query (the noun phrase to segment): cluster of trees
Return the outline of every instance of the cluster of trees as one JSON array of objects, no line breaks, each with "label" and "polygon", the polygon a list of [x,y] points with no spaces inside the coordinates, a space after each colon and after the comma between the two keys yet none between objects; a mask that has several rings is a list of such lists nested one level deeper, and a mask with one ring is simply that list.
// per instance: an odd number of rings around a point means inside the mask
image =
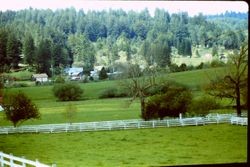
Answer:
[{"label": "cluster of trees", "polygon": [[[151,73],[145,73],[140,77],[142,74],[135,68],[131,68],[132,78],[127,82],[123,82],[122,85],[124,87],[129,91],[132,96],[131,103],[134,99],[139,98],[141,106],[141,117],[146,120],[158,118],[162,119],[167,116],[173,117],[177,117],[181,113],[186,113],[189,109],[196,112],[201,115],[207,114],[209,110],[220,108],[220,106],[213,98],[209,97],[203,97],[199,99],[193,100],[191,93],[187,88],[178,86],[176,88],[176,83],[171,85],[167,84],[163,85],[159,85],[156,81],[156,77],[154,71],[151,71]],[[248,87],[248,44],[244,44],[240,49],[240,51],[236,51],[229,56],[229,61],[226,67],[225,66],[226,72],[214,77],[209,84],[205,89],[205,90],[210,96],[222,99],[225,98],[231,99],[235,104],[236,111],[238,116],[241,116],[242,108],[248,108],[248,96],[247,94],[248,90],[247,85]]]},{"label": "cluster of trees", "polygon": [[[101,94],[100,98],[106,98],[130,96],[132,101],[139,97],[141,108],[141,117],[146,120],[154,119],[158,118],[162,119],[167,116],[172,117],[176,117],[181,113],[185,113],[189,110],[203,116],[208,114],[209,110],[220,108],[220,106],[213,97],[228,98],[235,102],[236,111],[238,116],[241,116],[241,111],[243,107],[248,109],[248,49],[248,45],[246,44],[239,49],[241,50],[230,55],[229,63],[227,65],[225,74],[222,74],[213,79],[209,85],[205,89],[210,96],[211,97],[206,96],[196,99],[192,99],[191,91],[184,87],[179,85],[176,83],[164,82],[164,84],[160,84],[156,82],[156,74],[154,70],[148,69],[142,73],[138,67],[139,66],[130,66],[128,72],[129,79],[124,80],[120,83],[123,88],[123,92],[115,88],[108,89]],[[20,92],[16,94],[8,94],[6,95],[3,102],[6,116],[6,118],[11,121],[15,127],[19,123],[32,118],[39,118],[40,115],[36,106],[24,93]],[[78,100],[81,98],[83,91],[79,86],[73,83],[64,83],[64,80],[58,79],[58,83],[53,88],[54,95],[61,101],[69,101]],[[65,116],[71,124],[73,118],[76,113],[76,108],[70,104],[66,109]],[[0,83],[0,96],[2,93],[3,85]]]},{"label": "cluster of trees", "polygon": [[[202,14],[193,17],[189,17],[187,13],[176,13],[170,15],[167,11],[160,9],[155,10],[154,16],[150,15],[147,9],[140,12],[118,10],[100,11],[90,11],[86,13],[82,10],[77,11],[73,8],[53,11],[49,9],[45,10],[30,9],[0,12],[0,49],[1,67],[0,71],[7,71],[11,68],[17,68],[18,63],[22,62],[34,67],[37,72],[45,72],[50,75],[60,73],[63,67],[74,65],[80,66],[87,70],[92,69],[95,64],[110,66],[122,59],[126,61],[136,60],[139,56],[140,64],[142,59],[148,65],[156,65],[160,67],[164,67],[170,64],[172,49],[173,47],[177,48],[178,54],[189,57],[192,53],[192,46],[202,46],[206,47],[223,46],[227,49],[238,49],[242,42],[246,39],[248,27],[247,26],[247,17],[242,17],[236,20],[232,17],[227,17],[223,15],[213,18],[208,19]],[[247,13],[240,13],[241,16],[247,16]],[[229,21],[225,22],[222,18],[226,17]]]}]

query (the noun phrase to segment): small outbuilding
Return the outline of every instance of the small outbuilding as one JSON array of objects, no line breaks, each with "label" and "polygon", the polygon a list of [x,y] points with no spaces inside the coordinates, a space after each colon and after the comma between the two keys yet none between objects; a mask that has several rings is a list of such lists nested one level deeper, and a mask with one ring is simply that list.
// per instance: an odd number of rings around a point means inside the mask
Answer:
[{"label": "small outbuilding", "polygon": [[40,74],[34,74],[32,75],[32,79],[37,82],[41,82],[41,83],[49,81],[48,80],[48,75],[46,73],[42,73]]},{"label": "small outbuilding", "polygon": [[4,111],[4,109],[0,104],[0,112],[3,111]]},{"label": "small outbuilding", "polygon": [[65,69],[65,73],[67,73],[68,77],[69,75],[70,80],[78,80],[82,79],[83,75],[83,68],[77,67],[71,67],[73,68],[69,68]]}]

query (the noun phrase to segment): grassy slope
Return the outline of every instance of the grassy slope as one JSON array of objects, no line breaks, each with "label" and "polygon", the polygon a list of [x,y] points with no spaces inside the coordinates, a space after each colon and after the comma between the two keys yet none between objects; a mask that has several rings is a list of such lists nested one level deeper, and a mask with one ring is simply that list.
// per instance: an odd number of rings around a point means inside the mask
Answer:
[{"label": "grassy slope", "polygon": [[[84,96],[81,101],[71,102],[77,105],[78,112],[77,116],[74,122],[93,121],[111,120],[124,119],[128,119],[139,118],[140,112],[140,106],[138,102],[133,103],[128,109],[126,104],[127,98],[115,99],[97,99],[101,91],[109,87],[114,87],[118,86],[118,81],[102,81],[104,82],[85,83],[79,84],[84,90]],[[65,109],[65,106],[70,102],[60,102],[53,96],[52,91],[52,86],[36,86],[32,87],[13,88],[6,90],[11,92],[16,91],[22,91],[26,93],[38,106],[42,115],[41,120],[31,120],[23,123],[26,124],[56,123],[62,123],[66,121],[62,113]],[[209,82],[208,76],[212,76],[215,70],[215,69],[207,69],[203,70],[200,70],[183,72],[167,74],[162,75],[160,78],[164,78],[172,80],[186,85],[192,89],[196,89]],[[0,125],[11,125],[10,123],[3,119],[3,115],[4,114],[0,113]],[[198,96],[203,93],[199,91],[194,91],[194,96]],[[221,69],[216,69],[218,71]]]},{"label": "grassy slope", "polygon": [[1,135],[0,149],[4,152],[9,153],[19,156],[25,155],[27,159],[34,159],[38,158],[41,162],[49,164],[54,163],[61,167],[72,166],[148,166],[198,164],[232,163],[237,162],[246,162],[247,156],[247,127],[224,124],[212,125],[193,127],[185,127],[150,129],[139,130],[94,132],[51,134],[31,134]]}]

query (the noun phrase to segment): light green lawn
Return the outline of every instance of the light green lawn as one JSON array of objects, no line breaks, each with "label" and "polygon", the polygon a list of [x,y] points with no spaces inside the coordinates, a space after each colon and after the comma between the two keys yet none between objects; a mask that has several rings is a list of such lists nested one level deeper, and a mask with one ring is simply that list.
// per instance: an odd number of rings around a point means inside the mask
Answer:
[{"label": "light green lawn", "polygon": [[[123,81],[102,81],[104,82],[81,83],[80,85],[83,90],[84,88],[84,95],[80,101],[72,102],[59,102],[53,95],[52,90],[53,86],[37,86],[29,87],[13,88],[9,88],[4,91],[11,92],[22,91],[26,93],[38,107],[40,111],[41,115],[41,119],[37,120],[30,120],[23,123],[26,124],[37,124],[60,123],[65,123],[66,121],[65,116],[64,118],[63,113],[68,103],[72,103],[76,105],[77,109],[77,114],[73,122],[98,121],[114,120],[123,119],[136,119],[140,118],[140,106],[138,101],[132,103],[132,104],[129,108],[127,104],[128,98],[106,99],[98,99],[101,92],[105,89],[119,86],[119,82]],[[208,76],[212,76],[215,71],[219,72],[222,71],[222,68],[217,68],[215,69],[210,69],[182,72],[177,73],[163,74],[159,76],[158,80],[173,80],[189,87],[193,90],[193,97],[203,96],[204,92],[200,91],[199,87],[201,87],[205,84],[209,82]],[[12,125],[4,119],[3,113],[0,113],[0,126],[7,125]]]},{"label": "light green lawn", "polygon": [[[122,99],[108,99],[90,100],[71,102],[59,102],[43,101],[43,104],[39,104],[40,111],[41,115],[41,119],[31,120],[26,121],[22,124],[46,124],[59,123],[63,123],[68,122],[64,115],[65,109],[68,103],[76,104],[75,105],[77,109],[77,112],[72,122],[81,122],[104,121],[113,120],[136,119],[140,119],[140,110],[138,101],[136,101],[129,106],[127,102],[128,101],[127,97]],[[0,126],[5,125],[13,125],[9,121],[5,120],[3,113],[0,113]]]},{"label": "light green lawn", "polygon": [[139,166],[141,167],[152,166],[206,164],[247,162],[247,127],[225,124],[218,125],[195,126],[189,127],[175,127],[169,128],[147,129],[120,131],[85,132],[79,133],[43,134],[27,134],[5,135],[1,135],[0,150],[6,153],[12,153],[17,156],[21,156],[25,155],[26,158],[34,160],[37,158],[42,162],[48,164],[56,163],[58,167],[99,166],[115,167],[120,166]]}]

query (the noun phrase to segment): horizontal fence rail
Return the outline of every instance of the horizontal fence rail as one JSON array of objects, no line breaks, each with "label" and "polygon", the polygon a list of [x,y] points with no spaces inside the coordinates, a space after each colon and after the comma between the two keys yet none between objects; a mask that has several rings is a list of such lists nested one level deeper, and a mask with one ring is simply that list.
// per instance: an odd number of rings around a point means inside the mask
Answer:
[{"label": "horizontal fence rail", "polygon": [[27,164],[27,166],[40,167],[56,167],[56,165],[54,164],[51,166],[40,163],[38,160],[34,161],[28,160],[24,158],[17,157],[10,154],[6,154],[2,152],[0,152],[0,166],[3,167],[7,166],[12,167],[26,167]]},{"label": "horizontal fence rail", "polygon": [[18,127],[9,126],[0,127],[0,134],[26,133],[51,133],[74,132],[92,131],[113,130],[118,130],[148,128],[166,127],[187,126],[193,126],[209,124],[229,123],[233,124],[242,125],[248,125],[248,119],[243,117],[237,117],[233,114],[209,114],[205,117],[201,117],[185,118],[180,119],[178,118],[172,119],[156,120],[146,121],[138,119],[130,120],[120,120],[110,121],[92,122],[76,123],[68,124],[70,123],[62,124],[55,124],[33,125],[26,125]]}]

